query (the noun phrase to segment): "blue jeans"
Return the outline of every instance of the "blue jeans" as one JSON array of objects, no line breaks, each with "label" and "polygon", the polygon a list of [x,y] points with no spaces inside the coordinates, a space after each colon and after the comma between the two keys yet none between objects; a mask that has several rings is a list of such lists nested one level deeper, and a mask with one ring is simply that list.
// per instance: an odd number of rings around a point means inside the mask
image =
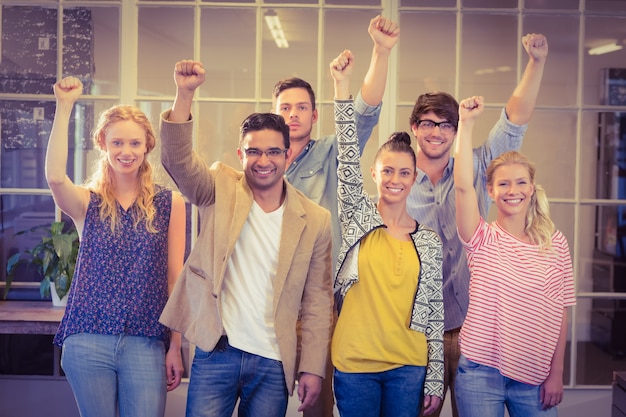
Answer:
[{"label": "blue jeans", "polygon": [[455,391],[459,415],[463,417],[504,417],[505,406],[511,417],[557,416],[557,407],[552,407],[544,411],[540,399],[540,385],[532,385],[516,381],[501,374],[498,369],[473,362],[461,354],[458,367]]},{"label": "blue jeans", "polygon": [[403,366],[388,371],[373,373],[345,373],[335,369],[334,374],[334,387],[337,406],[341,417],[418,417],[423,398],[423,389],[426,371],[426,367],[416,366]]},{"label": "blue jeans", "polygon": [[186,417],[231,417],[236,403],[239,398],[238,417],[285,417],[287,409],[288,397],[282,362],[245,352],[228,345],[227,338],[223,336],[211,352],[206,352],[196,347],[191,372],[188,391]]},{"label": "blue jeans", "polygon": [[166,393],[165,347],[162,340],[152,337],[79,333],[67,337],[63,344],[61,364],[75,397],[81,416],[86,417],[116,417],[118,408],[120,417],[150,416],[163,416],[165,411]]}]

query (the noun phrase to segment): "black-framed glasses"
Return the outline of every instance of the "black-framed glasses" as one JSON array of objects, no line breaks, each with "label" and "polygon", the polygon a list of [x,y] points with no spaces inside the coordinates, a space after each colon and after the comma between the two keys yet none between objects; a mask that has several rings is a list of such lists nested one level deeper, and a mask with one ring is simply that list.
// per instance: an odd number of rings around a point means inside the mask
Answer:
[{"label": "black-framed glasses", "polygon": [[258,158],[265,154],[269,158],[276,158],[286,153],[289,149],[272,148],[268,150],[264,151],[257,148],[241,148],[247,157],[252,158]]},{"label": "black-framed glasses", "polygon": [[423,133],[427,134],[433,131],[435,127],[439,127],[440,131],[445,134],[450,134],[456,132],[456,126],[451,123],[446,121],[442,122],[435,122],[431,120],[426,119],[424,120],[419,120],[417,123],[418,128],[423,131]]}]

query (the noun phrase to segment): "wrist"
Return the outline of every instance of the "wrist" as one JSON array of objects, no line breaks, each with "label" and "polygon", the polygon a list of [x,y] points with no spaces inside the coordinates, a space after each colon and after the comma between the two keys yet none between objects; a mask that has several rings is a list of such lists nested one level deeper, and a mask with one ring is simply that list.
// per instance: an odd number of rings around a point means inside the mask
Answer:
[{"label": "wrist", "polygon": [[178,87],[176,93],[176,97],[180,99],[188,100],[189,101],[193,100],[194,95],[195,93],[195,89],[190,89],[182,88]]},{"label": "wrist", "polygon": [[373,48],[373,55],[375,55],[381,57],[389,57],[389,56],[391,52],[391,48],[387,48],[381,45],[375,44]]},{"label": "wrist", "polygon": [[335,81],[335,96],[334,98],[338,100],[347,100],[351,98],[352,96],[350,95],[349,88],[349,81],[341,82],[343,81]]}]

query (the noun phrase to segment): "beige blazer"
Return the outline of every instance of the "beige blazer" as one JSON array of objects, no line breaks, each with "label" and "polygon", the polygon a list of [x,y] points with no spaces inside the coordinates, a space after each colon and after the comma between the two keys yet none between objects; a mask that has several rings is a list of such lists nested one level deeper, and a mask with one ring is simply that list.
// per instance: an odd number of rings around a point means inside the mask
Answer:
[{"label": "beige blazer", "polygon": [[[219,162],[210,167],[192,151],[192,120],[184,123],[168,123],[169,110],[161,115],[162,163],[187,199],[198,207],[201,227],[198,237],[160,319],[163,324],[183,334],[189,341],[205,351],[211,351],[224,333],[220,312],[220,299],[226,266],[252,205],[253,196],[243,173]],[[286,181],[285,208],[273,300],[274,323],[288,391],[292,395],[297,373],[306,372],[324,377],[332,323],[331,247],[330,215],[327,210],[309,200]],[[296,353],[297,347],[296,324],[301,315],[302,341],[300,364],[296,370]]]}]

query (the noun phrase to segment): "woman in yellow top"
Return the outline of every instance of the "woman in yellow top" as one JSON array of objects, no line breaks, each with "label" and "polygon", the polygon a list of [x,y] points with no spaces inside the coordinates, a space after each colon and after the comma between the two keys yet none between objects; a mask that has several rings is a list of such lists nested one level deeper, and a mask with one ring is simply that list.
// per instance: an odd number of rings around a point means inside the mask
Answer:
[{"label": "woman in yellow top", "polygon": [[406,209],[406,199],[416,178],[416,158],[407,133],[397,132],[378,150],[371,173],[377,185],[378,200],[375,204],[364,191],[359,156],[353,102],[349,92],[349,81],[354,60],[350,51],[345,51],[330,64],[335,87],[335,115],[338,145],[338,193],[339,215],[342,231],[342,245],[338,259],[335,287],[339,317],[333,336],[331,349],[334,371],[334,386],[338,409],[342,417],[363,417],[372,416],[415,417],[419,415],[423,398],[424,414],[430,414],[437,408],[443,398],[443,338],[442,245],[439,237],[435,232],[411,218]]}]

